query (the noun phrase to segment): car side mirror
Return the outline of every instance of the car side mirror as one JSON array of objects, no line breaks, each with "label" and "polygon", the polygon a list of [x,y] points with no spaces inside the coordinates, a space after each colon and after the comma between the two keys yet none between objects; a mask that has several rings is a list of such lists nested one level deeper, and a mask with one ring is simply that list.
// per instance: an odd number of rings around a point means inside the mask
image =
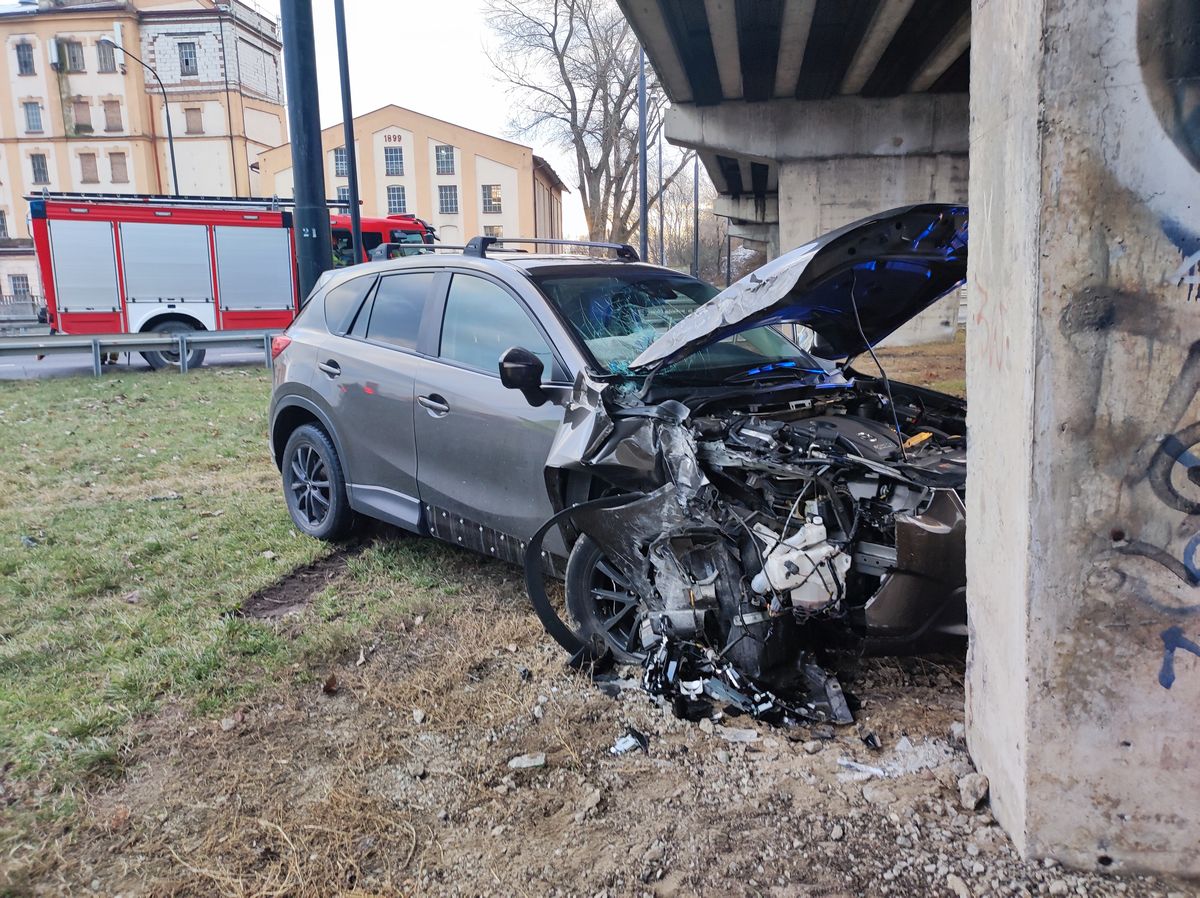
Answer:
[{"label": "car side mirror", "polygon": [[532,352],[522,347],[511,347],[502,354],[499,360],[499,373],[502,385],[506,388],[520,390],[529,404],[535,407],[543,405],[548,398],[542,387],[544,368],[542,361]]}]

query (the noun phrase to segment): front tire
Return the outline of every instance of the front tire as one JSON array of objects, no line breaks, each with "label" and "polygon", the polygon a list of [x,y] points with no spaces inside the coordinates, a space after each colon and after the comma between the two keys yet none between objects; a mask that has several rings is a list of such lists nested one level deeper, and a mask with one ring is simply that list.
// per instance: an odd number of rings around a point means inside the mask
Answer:
[{"label": "front tire", "polygon": [[[142,352],[141,355],[153,370],[161,370],[168,367],[179,367],[179,353],[177,349],[148,352]],[[195,331],[199,329],[183,321],[172,320],[159,323],[148,330],[152,333],[176,335]],[[205,349],[192,349],[188,354],[187,362],[189,370],[199,367],[203,363],[205,356]]]},{"label": "front tire", "polygon": [[336,541],[346,536],[352,527],[354,514],[350,506],[340,459],[328,435],[316,425],[306,424],[296,429],[287,440],[282,459],[282,474],[285,502],[294,524],[305,534],[326,541]]},{"label": "front tire", "polygon": [[640,663],[643,659],[639,637],[641,619],[638,613],[638,600],[628,581],[604,556],[599,546],[589,536],[581,536],[572,547],[565,573],[565,600],[568,611],[577,624],[585,643],[598,638],[609,648],[617,661],[623,663]]}]

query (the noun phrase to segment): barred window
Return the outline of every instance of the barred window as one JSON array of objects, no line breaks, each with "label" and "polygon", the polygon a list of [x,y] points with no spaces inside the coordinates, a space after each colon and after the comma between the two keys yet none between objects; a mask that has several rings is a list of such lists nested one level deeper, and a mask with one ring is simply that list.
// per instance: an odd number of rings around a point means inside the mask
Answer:
[{"label": "barred window", "polygon": [[407,210],[406,205],[406,194],[404,186],[396,185],[391,185],[387,187],[387,206],[389,215],[398,214],[406,214]]},{"label": "barred window", "polygon": [[334,164],[334,173],[335,177],[348,177],[348,166],[347,155],[345,147],[338,147],[333,150]]},{"label": "barred window", "polygon": [[180,74],[183,76],[198,76],[198,67],[197,48],[195,42],[179,42],[178,47]]},{"label": "barred window", "polygon": [[503,227],[498,225],[485,225],[483,230],[485,236],[497,238],[503,238]]},{"label": "barred window", "polygon": [[78,73],[85,71],[85,63],[82,43],[78,41],[68,41],[64,43],[67,72]]},{"label": "barred window", "polygon": [[30,156],[33,177],[32,180],[34,184],[48,184],[49,182],[47,158],[45,154],[35,153]]},{"label": "barred window", "polygon": [[43,128],[42,124],[41,107],[37,101],[23,103],[26,131],[33,133],[41,132]]},{"label": "barred window", "polygon": [[27,299],[31,296],[30,283],[28,275],[22,274],[11,274],[9,277],[11,294],[17,298],[23,298]]},{"label": "barred window", "polygon": [[496,184],[490,185],[482,185],[483,209],[483,213],[502,213],[501,186]]},{"label": "barred window", "polygon": [[437,145],[435,148],[436,174],[441,175],[455,175],[454,147],[447,145]]},{"label": "barred window", "polygon": [[112,73],[116,71],[115,57],[114,52],[113,45],[106,41],[102,41],[97,44],[98,64],[98,71],[101,73]]},{"label": "barred window", "polygon": [[402,147],[394,146],[388,146],[384,148],[385,176],[391,176],[396,177],[404,175],[403,152]]},{"label": "barred window", "polygon": [[19,75],[34,75],[35,71],[33,46],[26,42],[16,44],[15,48],[18,65],[18,71]]},{"label": "barred window", "polygon": [[440,214],[457,214],[459,211],[457,185],[438,185],[439,207]]}]

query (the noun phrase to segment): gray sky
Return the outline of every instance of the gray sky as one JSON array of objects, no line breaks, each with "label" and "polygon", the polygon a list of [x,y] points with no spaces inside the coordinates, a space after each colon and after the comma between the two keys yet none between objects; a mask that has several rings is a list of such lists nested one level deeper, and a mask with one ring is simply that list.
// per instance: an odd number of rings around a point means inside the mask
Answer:
[{"label": "gray sky", "polygon": [[[358,115],[391,103],[461,125],[532,146],[536,153],[548,159],[573,192],[563,196],[564,232],[573,237],[587,233],[581,205],[573,187],[573,166],[569,156],[543,142],[508,130],[510,100],[483,50],[488,31],[481,14],[482,0],[346,0],[347,33],[354,114]],[[342,120],[332,0],[313,0],[321,118],[322,126],[337,124]],[[257,5],[271,16],[279,16],[279,0],[257,0]]]}]

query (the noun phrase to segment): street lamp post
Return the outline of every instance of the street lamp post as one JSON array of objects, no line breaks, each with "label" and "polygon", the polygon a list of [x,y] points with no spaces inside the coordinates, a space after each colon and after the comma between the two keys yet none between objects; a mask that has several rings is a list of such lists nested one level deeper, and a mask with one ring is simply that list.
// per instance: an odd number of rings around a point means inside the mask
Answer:
[{"label": "street lamp post", "polygon": [[172,179],[174,195],[179,195],[179,185],[173,141],[173,135],[167,94],[162,81],[155,69],[147,64],[138,57],[116,43],[111,38],[105,37],[100,39],[99,43],[110,46],[136,62],[153,75],[163,96]]}]

